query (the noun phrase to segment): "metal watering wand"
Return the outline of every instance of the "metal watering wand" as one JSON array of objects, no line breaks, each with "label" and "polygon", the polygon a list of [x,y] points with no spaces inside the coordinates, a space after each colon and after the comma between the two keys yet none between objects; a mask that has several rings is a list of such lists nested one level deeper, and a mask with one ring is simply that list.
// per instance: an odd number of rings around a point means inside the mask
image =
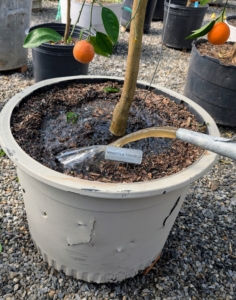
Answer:
[{"label": "metal watering wand", "polygon": [[236,136],[235,136],[231,138],[225,138],[209,136],[209,135],[181,128],[176,131],[176,139],[178,139],[182,141],[187,142],[200,147],[204,149],[209,150],[223,156],[236,160]]}]

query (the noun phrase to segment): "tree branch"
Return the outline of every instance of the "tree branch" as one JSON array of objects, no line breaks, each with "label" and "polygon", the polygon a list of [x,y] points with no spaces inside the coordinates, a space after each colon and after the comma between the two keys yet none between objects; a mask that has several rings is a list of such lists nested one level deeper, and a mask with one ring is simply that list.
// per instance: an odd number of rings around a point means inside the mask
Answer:
[{"label": "tree branch", "polygon": [[67,18],[65,31],[64,36],[64,43],[67,44],[67,41],[69,37],[70,31],[71,20],[70,16],[71,0],[67,0]]}]

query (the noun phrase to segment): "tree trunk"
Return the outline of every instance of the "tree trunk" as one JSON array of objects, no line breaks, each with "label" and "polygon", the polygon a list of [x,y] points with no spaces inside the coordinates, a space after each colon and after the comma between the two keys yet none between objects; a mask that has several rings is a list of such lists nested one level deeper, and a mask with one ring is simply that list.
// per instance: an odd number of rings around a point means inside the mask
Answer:
[{"label": "tree trunk", "polygon": [[139,69],[139,64],[141,55],[142,45],[142,39],[144,27],[144,21],[146,12],[146,8],[148,0],[134,0],[132,10],[132,17],[135,17],[131,22],[130,30],[129,43],[127,62],[124,84],[120,100],[119,101],[114,110],[110,128],[111,133],[117,136],[121,136],[125,134],[128,120],[129,112],[130,107],[132,103],[136,87],[136,85]]},{"label": "tree trunk", "polygon": [[64,36],[64,43],[67,44],[67,41],[70,34],[70,29],[71,21],[70,14],[71,4],[71,0],[67,0],[67,18],[65,31]]},{"label": "tree trunk", "polygon": [[236,63],[236,43],[234,43],[233,48],[233,52],[231,58],[233,63]]}]

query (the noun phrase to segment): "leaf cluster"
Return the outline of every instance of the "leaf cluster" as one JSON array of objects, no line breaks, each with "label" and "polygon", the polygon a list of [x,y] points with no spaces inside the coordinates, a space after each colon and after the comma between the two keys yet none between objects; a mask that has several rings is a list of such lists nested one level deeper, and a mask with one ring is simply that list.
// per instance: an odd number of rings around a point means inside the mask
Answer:
[{"label": "leaf cluster", "polygon": [[[112,10],[108,8],[103,6],[99,3],[102,8],[101,11],[101,16],[104,28],[105,28],[106,34],[98,31],[97,30],[95,36],[91,29],[88,30],[88,35],[87,39],[94,47],[95,52],[100,55],[108,57],[112,54],[113,50],[113,46],[117,44],[118,39],[119,35],[119,22],[116,16]],[[63,41],[63,37],[56,31],[52,29],[48,28],[36,28],[29,33],[26,37],[23,46],[25,48],[34,48],[39,46],[43,43],[49,42],[52,43]],[[81,39],[82,35],[77,39]],[[64,41],[65,45],[68,41]],[[69,38],[71,41],[71,36]]]},{"label": "leaf cluster", "polygon": [[[219,17],[211,21],[199,29],[193,31],[192,34],[185,38],[188,39],[196,39],[205,35],[212,29],[215,24],[215,23],[219,22],[223,22],[225,13],[226,7],[228,0],[227,0],[225,4],[224,10],[222,12]],[[208,0],[201,0],[200,3],[202,5],[206,4],[210,1]]]}]

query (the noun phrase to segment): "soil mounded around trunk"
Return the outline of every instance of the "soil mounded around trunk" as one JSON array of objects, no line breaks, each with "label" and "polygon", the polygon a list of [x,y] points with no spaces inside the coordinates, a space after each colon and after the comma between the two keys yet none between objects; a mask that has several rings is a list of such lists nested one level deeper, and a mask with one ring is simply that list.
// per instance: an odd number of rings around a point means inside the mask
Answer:
[{"label": "soil mounded around trunk", "polygon": [[[117,139],[109,131],[110,124],[114,107],[120,98],[122,86],[117,83],[109,82],[98,84],[82,84],[74,82],[72,83],[52,86],[44,90],[39,90],[26,99],[14,110],[11,127],[16,141],[25,152],[35,160],[52,169],[69,175],[92,181],[113,182],[135,182],[151,180],[167,176],[185,169],[197,160],[202,155],[203,150],[192,145],[174,139],[158,138],[148,138],[137,141],[125,146],[143,151],[143,159],[141,164],[137,165],[106,160],[100,156],[96,160],[92,159],[84,162],[74,169],[66,169],[57,161],[56,157],[62,150],[73,149],[93,145],[106,145]],[[145,90],[137,89],[130,113],[127,131],[129,133],[142,129],[157,126],[173,126],[179,128],[185,128],[196,131],[204,131],[206,127],[198,123],[194,115],[189,112],[184,104],[177,104],[165,96],[151,92],[147,95]]]}]

